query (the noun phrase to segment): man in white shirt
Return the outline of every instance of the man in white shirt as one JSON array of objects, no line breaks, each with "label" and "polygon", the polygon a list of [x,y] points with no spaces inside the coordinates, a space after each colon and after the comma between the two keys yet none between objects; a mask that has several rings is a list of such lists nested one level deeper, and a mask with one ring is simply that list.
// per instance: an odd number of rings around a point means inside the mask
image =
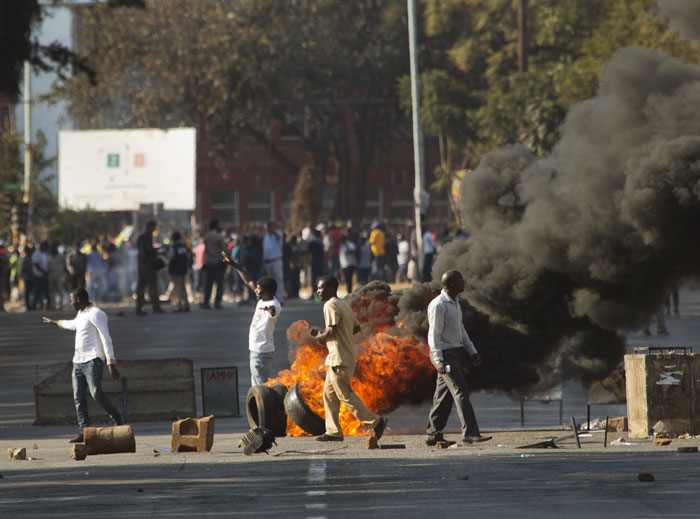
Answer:
[{"label": "man in white shirt", "polygon": [[83,443],[82,430],[90,425],[86,393],[87,388],[93,398],[108,414],[115,425],[122,425],[123,421],[119,412],[103,391],[101,381],[105,360],[111,376],[115,381],[121,377],[115,363],[115,357],[112,343],[107,324],[107,314],[90,302],[87,291],[82,287],[72,291],[70,295],[71,306],[78,312],[74,320],[53,320],[43,316],[43,322],[57,325],[60,329],[75,330],[75,351],[73,359],[73,372],[72,376],[74,397],[80,434],[69,441],[73,443]]},{"label": "man in white shirt", "polygon": [[432,279],[432,266],[434,257],[436,250],[436,244],[431,232],[426,227],[426,229],[423,235],[423,261],[422,282],[430,282]]},{"label": "man in white shirt", "polygon": [[429,422],[427,430],[426,444],[432,446],[439,442],[445,442],[442,432],[450,415],[453,402],[455,401],[462,429],[462,442],[468,444],[487,441],[492,437],[481,436],[473,408],[469,399],[469,391],[463,370],[469,354],[474,365],[481,365],[481,359],[463,325],[461,309],[458,296],[466,287],[460,271],[451,270],[444,273],[441,280],[443,288],[439,296],[432,300],[428,307],[428,316],[429,326],[428,339],[431,360],[438,373],[432,408],[429,414]]},{"label": "man in white shirt", "polygon": [[258,300],[249,331],[249,350],[251,378],[251,386],[264,384],[270,378],[275,349],[274,344],[274,332],[277,320],[281,311],[281,305],[274,295],[278,287],[277,282],[269,276],[264,276],[256,282],[235,262],[224,253],[222,257],[224,262],[230,264],[236,269],[247,286],[254,291]]}]

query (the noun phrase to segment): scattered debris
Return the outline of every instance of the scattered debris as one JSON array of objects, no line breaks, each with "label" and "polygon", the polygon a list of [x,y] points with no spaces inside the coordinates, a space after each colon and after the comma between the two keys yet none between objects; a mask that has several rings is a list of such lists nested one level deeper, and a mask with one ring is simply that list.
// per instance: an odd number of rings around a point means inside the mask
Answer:
[{"label": "scattered debris", "polygon": [[71,458],[77,461],[81,461],[86,459],[88,452],[88,450],[85,444],[74,444],[72,448]]},{"label": "scattered debris", "polygon": [[87,448],[87,454],[91,455],[100,454],[131,452],[135,452],[135,441],[132,425],[123,425],[112,427],[87,427],[83,428],[83,442]]},{"label": "scattered debris", "polygon": [[457,477],[458,480],[468,480],[471,478],[467,475],[464,475],[458,474]]},{"label": "scattered debris", "polygon": [[448,440],[440,440],[442,441],[437,441],[435,445],[437,449],[446,449],[456,444],[456,442]]},{"label": "scattered debris", "polygon": [[381,450],[404,449],[406,448],[405,444],[383,444],[385,445],[380,445],[379,448]]},{"label": "scattered debris", "polygon": [[655,478],[652,474],[648,473],[639,473],[637,477],[640,482],[654,482]]},{"label": "scattered debris", "polygon": [[150,448],[154,450],[154,453],[171,453],[171,450],[168,448],[149,444],[145,444],[145,446]]},{"label": "scattered debris", "polygon": [[116,313],[116,316],[119,317],[125,317],[125,313],[122,311],[120,311]]},{"label": "scattered debris", "polygon": [[137,492],[142,493],[145,491],[141,488],[137,488],[136,491]]},{"label": "scattered debris", "polygon": [[276,445],[275,437],[269,429],[263,428],[254,428],[247,432],[239,442],[239,448],[243,448],[243,453],[249,456],[255,453],[267,452],[273,445]]},{"label": "scattered debris", "polygon": [[639,444],[640,443],[634,442],[630,442],[625,439],[626,438],[620,437],[615,440],[611,442],[610,441],[610,445],[621,446],[638,446]]},{"label": "scattered debris", "polygon": [[665,446],[669,445],[673,442],[670,438],[666,437],[662,437],[658,436],[660,437],[654,437],[653,442],[654,446]]},{"label": "scattered debris", "polygon": [[214,414],[198,419],[188,418],[176,421],[172,425],[171,448],[171,452],[201,452],[210,451],[213,444],[214,435],[215,419]]},{"label": "scattered debris", "polygon": [[8,454],[9,460],[26,460],[26,449],[24,448],[8,448]]},{"label": "scattered debris", "polygon": [[692,436],[690,433],[686,433],[678,436],[678,439],[694,439],[695,437],[696,436]]},{"label": "scattered debris", "polygon": [[35,442],[32,446],[33,451],[34,450],[37,450],[38,448],[38,446]]},{"label": "scattered debris", "polygon": [[677,449],[679,453],[697,453],[698,451],[698,447],[696,446],[690,446],[688,447],[678,447],[678,449]]},{"label": "scattered debris", "polygon": [[535,455],[531,454],[524,453],[520,455],[520,458],[526,458],[535,457],[533,456]]},{"label": "scattered debris", "polygon": [[661,421],[657,421],[653,427],[654,435],[672,438],[677,438],[677,437],[688,433],[688,425],[687,420],[671,419],[669,420]]},{"label": "scattered debris", "polygon": [[508,448],[508,445],[502,444],[498,444],[497,447],[500,448]]},{"label": "scattered debris", "polygon": [[367,450],[371,450],[379,448],[378,441],[376,437],[374,436],[370,436],[365,445]]}]

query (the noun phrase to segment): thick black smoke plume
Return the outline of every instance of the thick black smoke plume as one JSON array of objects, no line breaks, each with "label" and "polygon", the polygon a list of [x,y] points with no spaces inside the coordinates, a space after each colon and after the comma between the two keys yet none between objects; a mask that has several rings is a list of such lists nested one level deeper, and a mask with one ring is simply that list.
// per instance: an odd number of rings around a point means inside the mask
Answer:
[{"label": "thick black smoke plume", "polygon": [[[523,146],[512,146],[485,156],[478,168],[464,179],[461,187],[463,219],[471,235],[468,241],[448,244],[434,263],[433,276],[437,280],[443,272],[454,267],[463,273],[467,287],[463,295],[477,311],[523,335],[500,343],[485,334],[479,350],[503,359],[523,359],[525,349],[530,360],[543,363],[560,353],[564,377],[576,377],[587,383],[607,376],[621,360],[627,348],[622,333],[644,327],[660,307],[670,288],[699,273],[700,259],[700,67],[645,48],[633,47],[618,51],[604,69],[597,96],[572,108],[561,129],[561,138],[548,158],[537,159]],[[700,1],[661,0],[660,11],[673,16],[672,24],[688,36],[700,34]]]}]

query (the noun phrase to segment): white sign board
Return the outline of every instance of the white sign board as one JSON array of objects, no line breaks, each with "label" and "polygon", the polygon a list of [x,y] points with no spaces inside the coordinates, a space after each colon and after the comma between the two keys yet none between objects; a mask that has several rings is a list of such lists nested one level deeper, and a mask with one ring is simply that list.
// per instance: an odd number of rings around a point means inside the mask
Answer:
[{"label": "white sign board", "polygon": [[195,206],[196,131],[193,127],[176,129],[60,131],[58,137],[58,177],[59,203],[61,207],[78,210],[89,208],[101,211],[120,210],[138,210],[140,204],[163,203],[165,209],[193,210]]}]

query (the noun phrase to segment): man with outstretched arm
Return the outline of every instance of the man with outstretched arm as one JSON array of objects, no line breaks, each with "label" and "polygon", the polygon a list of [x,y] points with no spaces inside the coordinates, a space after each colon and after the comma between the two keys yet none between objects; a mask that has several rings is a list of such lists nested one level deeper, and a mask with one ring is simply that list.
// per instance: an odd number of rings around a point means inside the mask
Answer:
[{"label": "man with outstretched arm", "polygon": [[86,392],[87,388],[93,398],[108,414],[115,425],[124,425],[120,413],[104,393],[102,387],[102,374],[105,360],[111,376],[115,381],[121,377],[116,365],[112,341],[109,333],[107,315],[89,300],[88,292],[83,287],[71,291],[70,302],[77,315],[74,320],[53,320],[44,316],[43,323],[56,324],[59,328],[76,331],[72,378],[73,391],[80,433],[68,442],[73,443],[83,443],[83,429],[90,425]]},{"label": "man with outstretched arm", "polygon": [[324,303],[323,311],[326,327],[324,331],[312,330],[312,334],[321,343],[326,345],[328,352],[326,359],[326,375],[323,393],[326,431],[323,435],[316,437],[316,441],[343,441],[343,433],[339,419],[340,406],[341,402],[362,423],[373,430],[373,434],[377,440],[381,438],[388,420],[370,411],[361,399],[352,389],[350,379],[354,372],[356,364],[356,350],[351,336],[360,331],[360,326],[348,304],[337,297],[338,280],[331,276],[322,276],[317,283],[317,294]]},{"label": "man with outstretched arm", "polygon": [[458,414],[462,429],[462,443],[471,444],[490,440],[491,437],[481,436],[473,408],[469,399],[469,390],[463,370],[470,356],[473,364],[479,366],[481,359],[462,322],[462,313],[458,296],[466,287],[460,271],[450,270],[443,274],[441,281],[443,288],[439,296],[432,300],[428,307],[428,316],[429,326],[428,339],[431,360],[438,373],[433,402],[429,415],[429,421],[425,443],[429,446],[445,441],[442,433],[450,414],[453,402],[456,402]]}]

